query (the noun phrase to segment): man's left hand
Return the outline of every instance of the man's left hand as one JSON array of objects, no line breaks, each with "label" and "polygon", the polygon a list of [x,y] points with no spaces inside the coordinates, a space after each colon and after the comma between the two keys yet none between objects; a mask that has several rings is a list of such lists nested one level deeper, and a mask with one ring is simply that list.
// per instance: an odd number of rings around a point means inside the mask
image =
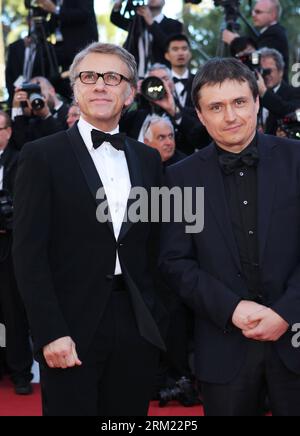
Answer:
[{"label": "man's left hand", "polygon": [[249,324],[258,323],[257,327],[247,331],[243,331],[243,334],[246,338],[258,341],[269,341],[276,342],[287,332],[289,328],[289,324],[275,312],[271,308],[267,308],[259,312],[249,316],[247,320]]}]

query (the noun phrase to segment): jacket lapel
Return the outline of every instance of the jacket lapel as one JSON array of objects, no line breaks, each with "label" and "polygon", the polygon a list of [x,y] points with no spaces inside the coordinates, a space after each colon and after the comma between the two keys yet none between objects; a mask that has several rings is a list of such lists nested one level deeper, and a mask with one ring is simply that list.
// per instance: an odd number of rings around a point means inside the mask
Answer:
[{"label": "jacket lapel", "polygon": [[258,166],[258,228],[259,254],[260,264],[262,263],[268,232],[275,192],[276,190],[279,172],[278,172],[276,163],[274,159],[272,159],[272,152],[275,146],[271,141],[271,137],[264,135],[258,135],[258,147],[260,158]]},{"label": "jacket lapel", "polygon": [[224,238],[229,249],[238,268],[241,269],[240,259],[238,249],[233,232],[225,191],[223,179],[220,167],[219,168],[217,152],[214,144],[212,144],[199,154],[204,161],[199,172],[201,172],[201,177],[203,181],[203,185],[205,188],[205,198],[209,203],[217,221]]},{"label": "jacket lapel", "polygon": [[[78,128],[76,123],[71,129],[67,130],[66,134],[67,134],[71,147],[74,152],[80,167],[83,173],[86,182],[93,199],[98,207],[103,201],[107,201],[106,197],[100,200],[96,198],[97,193],[100,188],[103,188],[103,184],[95,167],[94,163],[80,134]],[[114,236],[114,231],[111,220],[106,221]],[[96,217],[96,210],[95,212],[95,219]]]},{"label": "jacket lapel", "polygon": [[132,188],[131,187],[131,192],[127,203],[127,207],[125,216],[126,218],[123,222],[118,240],[121,241],[126,235],[133,225],[134,223],[128,221],[128,211],[130,207],[137,199],[131,197],[132,189],[136,187],[143,187],[144,183],[142,175],[141,166],[139,159],[136,152],[133,147],[129,138],[126,138],[125,143],[125,147],[124,149],[126,157]]}]

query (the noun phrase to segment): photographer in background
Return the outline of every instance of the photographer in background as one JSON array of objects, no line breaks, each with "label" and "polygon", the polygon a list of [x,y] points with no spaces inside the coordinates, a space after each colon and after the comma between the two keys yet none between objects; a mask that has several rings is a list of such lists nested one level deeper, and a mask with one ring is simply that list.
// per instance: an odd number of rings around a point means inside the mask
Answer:
[{"label": "photographer in background", "polygon": [[259,90],[263,112],[262,112],[264,128],[265,133],[275,135],[278,127],[278,120],[282,118],[300,107],[300,89],[287,84],[283,79],[284,73],[284,61],[282,56],[277,50],[265,48],[260,50],[260,65],[263,70],[268,71],[268,74],[263,78],[261,74],[257,73]]},{"label": "photographer in background", "polygon": [[15,389],[16,394],[27,395],[31,393],[32,389],[30,383],[32,379],[31,368],[33,361],[29,338],[29,329],[22,301],[18,291],[13,268],[11,255],[12,241],[12,219],[13,207],[12,200],[18,157],[18,152],[14,150],[10,143],[12,134],[11,121],[8,115],[4,112],[0,110],[0,311],[2,314],[7,336],[6,360]]},{"label": "photographer in background", "polygon": [[[282,55],[285,63],[284,78],[288,82],[289,60],[289,48],[287,34],[286,30],[279,22],[282,13],[282,9],[279,0],[258,0],[255,5],[252,11],[252,17],[254,25],[261,31],[257,41],[258,48],[263,48],[265,47],[277,49]],[[223,41],[230,45],[234,39],[241,36],[228,30],[223,31]]]},{"label": "photographer in background", "polygon": [[58,0],[54,1],[48,0],[37,0],[37,5],[45,11],[52,14],[52,23],[53,30],[59,29],[63,40],[56,43],[56,51],[59,65],[62,66],[63,70],[68,70],[75,56],[79,51],[90,43],[98,41],[98,33],[96,17],[94,9],[94,0]]},{"label": "photographer in background", "polygon": [[[60,100],[57,96],[54,88],[46,78],[42,77],[35,77],[27,84],[21,88],[17,88],[14,95],[12,112],[13,124],[14,129],[13,134],[14,144],[19,151],[26,142],[41,138],[65,129],[67,128],[66,120],[68,111],[68,106]],[[32,87],[31,85],[37,85]]]},{"label": "photographer in background", "polygon": [[50,61],[47,53],[53,53],[54,49],[53,45],[47,41],[44,42],[47,44],[47,52],[40,40],[41,36],[36,27],[33,19],[29,17],[28,20],[29,31],[26,37],[18,40],[8,46],[6,66],[5,70],[6,84],[9,95],[9,102],[11,105],[17,83],[28,82],[33,76],[41,76],[50,77],[51,73]]},{"label": "photographer in background", "polygon": [[[150,64],[159,63],[166,63],[164,55],[166,41],[170,34],[183,33],[183,25],[179,21],[168,18],[163,15],[162,11],[165,4],[165,0],[148,0],[147,5],[141,6],[136,8],[134,17],[128,18],[121,14],[123,0],[117,0],[114,5],[111,15],[111,22],[124,30],[128,31],[128,37],[124,46],[135,58],[138,65],[138,73],[140,78],[143,78]],[[133,2],[131,0],[127,2],[127,7]]]},{"label": "photographer in background", "polygon": [[[182,108],[175,92],[175,85],[172,79],[172,74],[168,67],[163,64],[155,64],[147,71],[147,76],[140,86],[140,90],[142,98],[137,110],[126,112],[121,119],[119,128],[129,136],[142,142],[144,141],[144,135],[152,115],[155,114],[160,116],[165,115],[170,118],[175,129],[175,136],[177,148],[185,154],[192,154],[196,148],[202,148],[210,143],[210,139],[205,128],[200,123],[193,108]],[[148,106],[146,107],[143,102],[147,99]]]}]

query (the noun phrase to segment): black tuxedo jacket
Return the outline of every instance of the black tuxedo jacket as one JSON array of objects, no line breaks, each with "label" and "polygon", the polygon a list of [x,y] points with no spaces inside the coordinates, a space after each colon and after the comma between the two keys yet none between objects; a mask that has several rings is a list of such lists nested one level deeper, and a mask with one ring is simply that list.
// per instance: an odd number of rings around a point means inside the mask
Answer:
[{"label": "black tuxedo jacket", "polygon": [[[176,291],[193,310],[195,314],[195,341],[196,371],[200,380],[210,383],[227,383],[233,380],[242,367],[247,351],[248,341],[236,327],[228,328],[234,311],[241,299],[249,299],[250,297],[243,275],[237,245],[235,240],[226,199],[222,173],[219,166],[216,147],[212,144],[194,155],[167,169],[167,181],[169,186],[192,187],[205,187],[205,223],[203,232],[193,235],[185,233],[185,224],[177,223],[165,224],[162,232],[161,267],[169,286]],[[287,321],[292,327],[300,318],[300,165],[300,149],[297,142],[259,134],[258,146],[260,157],[258,168],[258,224],[259,258],[261,274],[262,291],[270,307]],[[290,329],[274,346],[285,365],[293,372],[300,374],[300,349],[293,348],[291,340],[294,334]]]},{"label": "black tuxedo jacket", "polygon": [[13,134],[12,136],[15,148],[18,150],[21,150],[25,143],[47,136],[51,135],[58,132],[62,130],[66,130],[68,126],[67,127],[66,121],[69,108],[64,102],[61,107],[57,110],[53,110],[51,116],[45,119],[35,116],[29,117],[22,115],[16,117],[13,123]]},{"label": "black tuxedo jacket", "polygon": [[[147,27],[148,31],[152,34],[153,37],[151,59],[150,57],[151,64],[157,63],[168,64],[164,56],[165,52],[165,45],[168,37],[173,34],[178,34],[183,32],[183,25],[178,21],[165,17],[160,24],[154,22],[152,25]],[[133,55],[139,64],[138,43],[140,35],[138,28],[132,28],[134,20],[122,16],[120,12],[116,12],[112,11],[111,16],[111,22],[120,28],[129,32],[124,47]]]},{"label": "black tuxedo jacket", "polygon": [[12,196],[14,191],[14,186],[17,168],[19,154],[12,145],[12,143],[10,142],[1,156],[1,166],[3,166],[4,173],[3,174],[3,188],[9,191]]},{"label": "black tuxedo jacket", "polygon": [[259,35],[258,40],[258,48],[266,47],[275,49],[279,51],[282,55],[284,59],[285,63],[285,80],[288,81],[289,65],[289,46],[287,34],[286,29],[278,23],[269,27],[266,31]]},{"label": "black tuxedo jacket", "polygon": [[66,68],[70,66],[76,54],[90,43],[98,41],[98,33],[96,17],[94,9],[94,0],[64,0],[59,17],[53,16],[51,24],[52,30],[56,28],[57,24],[60,27],[64,42],[56,44],[57,55],[59,64]]},{"label": "black tuxedo jacket", "polygon": [[[6,67],[5,73],[6,77],[6,84],[9,94],[10,101],[12,101],[14,93],[14,83],[23,72],[24,61],[25,55],[25,44],[23,39],[21,39],[9,45],[8,49]],[[43,76],[50,77],[50,67],[48,59],[45,50],[38,46],[36,55],[34,63],[32,76]],[[53,50],[53,46],[48,42],[49,50]]]},{"label": "black tuxedo jacket", "polygon": [[[120,235],[116,241],[111,223],[99,223],[96,218],[96,211],[101,201],[96,200],[96,194],[102,183],[76,125],[70,130],[27,144],[21,152],[15,191],[15,215],[13,255],[17,280],[26,308],[33,338],[35,351],[38,356],[43,346],[61,337],[71,336],[77,345],[80,358],[84,358],[104,311],[111,292],[111,284],[115,270],[116,254],[118,249],[122,271],[128,286],[140,334],[148,341],[159,348],[165,348],[156,324],[164,321],[164,312],[158,300],[158,291],[154,286],[151,268],[154,264],[151,255],[155,253],[156,227],[150,223],[123,223]],[[125,148],[132,186],[144,187],[149,191],[152,186],[161,186],[161,164],[159,155],[156,151],[128,138]]]},{"label": "black tuxedo jacket", "polygon": [[287,84],[283,81],[277,93],[275,93],[271,90],[268,90],[265,94],[262,99],[262,106],[268,109],[270,113],[266,121],[265,133],[275,135],[277,130],[278,124],[278,120],[289,114],[299,108],[300,108],[300,88],[296,88]]}]

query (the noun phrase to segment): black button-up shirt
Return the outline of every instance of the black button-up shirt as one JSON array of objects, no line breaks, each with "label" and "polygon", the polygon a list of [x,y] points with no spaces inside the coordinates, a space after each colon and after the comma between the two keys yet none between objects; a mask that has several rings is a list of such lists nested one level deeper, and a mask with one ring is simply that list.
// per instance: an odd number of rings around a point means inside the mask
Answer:
[{"label": "black button-up shirt", "polygon": [[[257,230],[257,170],[256,166],[249,167],[244,165],[243,167],[237,169],[231,174],[227,175],[222,170],[226,197],[230,214],[233,231],[238,248],[243,274],[249,290],[249,298],[263,304],[263,297],[261,287],[259,260],[259,248]],[[253,147],[257,147],[257,137],[255,137],[251,144],[247,148],[240,153],[243,154]],[[217,150],[219,155],[230,153],[217,146]]]}]

